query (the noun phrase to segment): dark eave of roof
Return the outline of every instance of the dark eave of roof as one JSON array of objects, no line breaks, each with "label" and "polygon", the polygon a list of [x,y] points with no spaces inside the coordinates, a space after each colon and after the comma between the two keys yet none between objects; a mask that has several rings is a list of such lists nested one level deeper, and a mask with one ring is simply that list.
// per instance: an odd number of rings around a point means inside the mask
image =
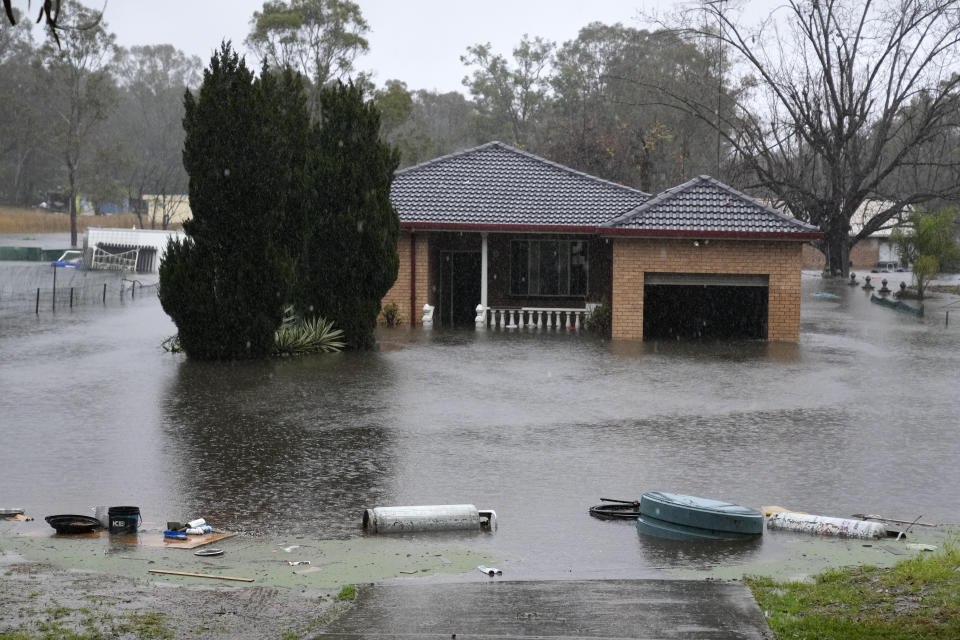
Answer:
[{"label": "dark eave of roof", "polygon": [[575,225],[510,224],[478,223],[419,222],[413,221],[401,221],[400,225],[402,229],[412,231],[465,231],[476,232],[561,233],[595,235],[599,228],[595,226]]},{"label": "dark eave of roof", "polygon": [[411,232],[424,231],[432,231],[451,232],[455,231],[505,233],[556,233],[586,235],[593,235],[602,237],[671,238],[685,239],[700,238],[766,240],[786,240],[790,241],[815,240],[822,238],[823,234],[819,232],[798,233],[719,231],[688,230],[684,231],[610,228],[602,226],[546,225],[448,223],[426,222],[407,222],[401,221],[401,229]]}]

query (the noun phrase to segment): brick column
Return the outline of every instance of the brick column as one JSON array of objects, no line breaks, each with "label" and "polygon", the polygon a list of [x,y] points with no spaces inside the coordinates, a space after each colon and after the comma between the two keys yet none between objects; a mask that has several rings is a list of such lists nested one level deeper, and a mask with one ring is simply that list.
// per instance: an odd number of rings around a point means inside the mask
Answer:
[{"label": "brick column", "polygon": [[[381,301],[381,306],[397,304],[403,325],[421,325],[423,304],[427,304],[429,281],[428,258],[429,254],[429,233],[420,233],[416,235],[416,243],[412,242],[411,233],[403,231],[398,241],[398,250],[399,266],[397,280]],[[411,301],[415,309],[414,317],[410,318],[411,310]],[[411,262],[411,251],[413,247],[415,252],[414,258],[415,262]],[[415,288],[412,278],[415,270]],[[415,293],[415,298],[410,297]]]}]

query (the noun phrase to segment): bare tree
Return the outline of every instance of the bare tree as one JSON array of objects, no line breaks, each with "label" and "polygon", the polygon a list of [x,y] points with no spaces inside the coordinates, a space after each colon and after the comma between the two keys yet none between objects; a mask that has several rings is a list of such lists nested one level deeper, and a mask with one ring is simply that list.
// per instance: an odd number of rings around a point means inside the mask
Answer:
[{"label": "bare tree", "polygon": [[[701,6],[717,29],[691,27],[680,30],[690,37],[715,39],[734,68],[746,72],[755,84],[748,100],[740,100],[728,113],[718,116],[715,102],[698,101],[676,86],[658,87],[667,102],[719,127],[733,162],[744,165],[752,187],[765,190],[798,217],[817,225],[825,235],[821,243],[830,273],[848,275],[850,247],[888,223],[910,205],[960,198],[960,156],[958,152],[958,90],[960,86],[960,0],[888,0],[884,2],[841,0],[791,0],[755,29],[735,23],[733,12],[721,2],[706,2]],[[867,199],[887,202],[851,236],[850,218]]]},{"label": "bare tree", "polygon": [[159,223],[160,228],[166,230],[173,221],[174,216],[178,214],[181,208],[188,205],[188,196],[183,193],[168,193],[158,191],[150,204],[151,209],[150,218],[150,225],[152,229],[156,229]]},{"label": "bare tree", "polygon": [[183,133],[182,122],[184,114],[183,97],[185,89],[198,85],[202,64],[196,56],[189,56],[169,45],[151,46],[136,46],[123,53],[118,66],[118,77],[123,89],[119,108],[113,124],[124,150],[126,170],[124,179],[127,195],[141,203],[146,195],[153,196],[146,208],[135,207],[139,223],[143,228],[148,222],[151,228],[167,228],[173,213],[179,205],[178,196],[187,193],[188,178],[182,163]]},{"label": "bare tree", "polygon": [[[71,226],[71,246],[77,246],[76,204],[79,186],[91,152],[90,147],[94,131],[107,117],[115,103],[115,87],[112,76],[113,57],[116,49],[113,34],[108,33],[102,24],[98,22],[92,27],[64,29],[60,46],[55,48],[47,41],[42,50],[45,66],[50,78],[57,124],[57,138],[66,172],[69,191],[69,207]],[[94,22],[93,14],[85,6],[71,0],[63,5],[64,13],[81,25],[88,25]]]}]

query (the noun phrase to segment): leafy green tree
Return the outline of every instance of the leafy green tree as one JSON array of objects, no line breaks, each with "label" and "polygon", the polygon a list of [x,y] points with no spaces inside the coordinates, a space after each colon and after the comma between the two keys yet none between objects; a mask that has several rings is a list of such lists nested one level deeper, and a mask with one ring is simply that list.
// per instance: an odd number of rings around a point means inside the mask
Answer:
[{"label": "leafy green tree", "polygon": [[955,265],[960,259],[960,250],[955,237],[956,208],[946,208],[937,212],[927,213],[921,210],[914,210],[907,217],[905,228],[895,228],[892,234],[892,238],[898,249],[902,258],[908,261],[911,265],[918,296],[922,299],[929,284],[940,273],[942,265]]},{"label": "leafy green tree", "polygon": [[440,93],[424,90],[408,91],[405,84],[395,80],[387,81],[387,87],[374,93],[374,103],[382,112],[381,136],[384,140],[398,149],[401,155],[401,167],[408,166],[480,144],[483,140],[476,137],[476,107],[459,92]]},{"label": "leafy green tree", "polygon": [[322,86],[333,80],[344,79],[353,73],[355,59],[368,50],[368,42],[365,37],[369,27],[358,5],[348,0],[269,0],[263,4],[262,10],[255,12],[250,22],[252,28],[245,42],[264,63],[275,69],[291,68],[303,74],[313,84],[314,98]]},{"label": "leafy green tree", "polygon": [[388,80],[383,89],[374,90],[373,101],[381,115],[381,126],[382,132],[390,132],[395,130],[408,120],[413,110],[414,103],[412,95],[404,82],[397,80]]},{"label": "leafy green tree", "polygon": [[651,192],[657,192],[702,173],[716,174],[714,149],[703,142],[713,137],[712,128],[689,115],[664,105],[657,91],[650,88],[651,84],[683,88],[687,95],[698,95],[701,101],[715,101],[720,83],[704,50],[669,31],[649,31],[592,22],[580,31],[577,38],[562,45],[556,54],[553,73],[550,78],[554,96],[549,118],[548,134],[542,141],[544,152],[558,161],[590,173]]},{"label": "leafy green tree", "polygon": [[547,81],[549,63],[555,44],[538,37],[531,39],[525,34],[520,44],[512,51],[515,65],[511,66],[505,57],[494,53],[490,43],[473,45],[467,48],[467,55],[461,56],[463,64],[475,68],[472,75],[463,79],[463,84],[468,87],[481,115],[480,126],[480,137],[490,139],[508,136],[507,141],[522,147],[528,147],[534,140],[534,129],[540,114],[547,104],[549,85]]},{"label": "leafy green tree", "polygon": [[413,114],[415,105],[413,95],[407,88],[406,83],[396,80],[388,80],[383,88],[374,90],[372,100],[381,115],[381,138],[396,147],[400,153],[402,167],[416,162],[421,153],[422,148],[429,145],[429,137],[414,123]]},{"label": "leafy green tree", "polygon": [[25,21],[21,20],[21,13],[17,8],[10,7],[10,26],[3,25],[0,21],[0,62],[5,61],[9,56],[16,55],[22,51],[24,46],[30,48],[32,39],[31,32],[32,23],[29,20]]},{"label": "leafy green tree", "polygon": [[307,97],[302,76],[288,67],[279,73],[269,71],[265,68],[261,76],[260,85],[264,100],[269,110],[269,129],[264,144],[264,158],[269,158],[272,166],[262,166],[259,178],[270,193],[267,211],[274,221],[271,240],[276,249],[285,284],[282,295],[284,303],[293,300],[297,261],[304,250],[304,230],[307,225],[307,212],[305,174],[311,128]]},{"label": "leafy green tree", "polygon": [[473,104],[458,92],[437,93],[433,91],[419,90],[414,95],[414,107],[411,120],[427,141],[428,145],[420,149],[420,155],[414,162],[421,162],[459,150],[475,146],[489,140],[478,138],[475,134],[476,127],[472,125],[476,110]]},{"label": "leafy green tree", "polygon": [[301,84],[294,74],[265,74],[259,81],[226,42],[213,57],[196,96],[188,91],[185,96],[183,163],[190,178],[189,191],[193,219],[183,225],[189,239],[182,244],[172,243],[160,272],[160,298],[164,309],[177,324],[182,347],[188,356],[201,359],[234,359],[262,357],[273,352],[276,330],[281,322],[287,287],[283,258],[286,248],[282,243],[288,200],[298,200],[304,141],[291,144],[295,131],[304,131],[308,118]]},{"label": "leafy green tree", "polygon": [[396,280],[399,265],[397,250],[399,219],[389,197],[394,172],[399,162],[399,153],[380,139],[380,115],[373,102],[364,102],[362,90],[351,84],[336,83],[320,92],[321,118],[312,135],[306,170],[307,193],[305,199],[309,214],[304,232],[304,250],[297,263],[296,306],[301,313],[324,317],[344,331],[344,339],[348,347],[358,349],[371,347],[382,298]]},{"label": "leafy green tree", "polygon": [[19,20],[15,26],[0,26],[0,135],[0,201],[17,205],[35,205],[46,198],[45,190],[55,188],[61,180],[62,168],[59,151],[55,144],[55,128],[60,123],[52,108],[50,84],[46,71],[42,68],[39,52],[31,40],[31,20]]}]

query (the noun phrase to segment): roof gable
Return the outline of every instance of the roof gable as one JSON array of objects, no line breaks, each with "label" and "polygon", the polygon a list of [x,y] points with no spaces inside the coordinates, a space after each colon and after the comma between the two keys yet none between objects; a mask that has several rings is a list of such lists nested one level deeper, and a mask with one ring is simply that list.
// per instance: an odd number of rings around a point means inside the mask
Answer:
[{"label": "roof gable", "polygon": [[712,235],[751,236],[774,235],[779,237],[795,235],[803,237],[819,233],[817,228],[790,217],[706,175],[701,175],[685,183],[664,191],[626,214],[606,223],[601,227],[623,231],[648,232],[652,235],[663,235],[674,233],[681,235]]},{"label": "roof gable", "polygon": [[589,175],[499,142],[491,142],[475,148],[441,157],[397,172],[391,190],[391,199],[403,224],[491,226],[595,227],[634,209],[649,198],[650,194]]}]

